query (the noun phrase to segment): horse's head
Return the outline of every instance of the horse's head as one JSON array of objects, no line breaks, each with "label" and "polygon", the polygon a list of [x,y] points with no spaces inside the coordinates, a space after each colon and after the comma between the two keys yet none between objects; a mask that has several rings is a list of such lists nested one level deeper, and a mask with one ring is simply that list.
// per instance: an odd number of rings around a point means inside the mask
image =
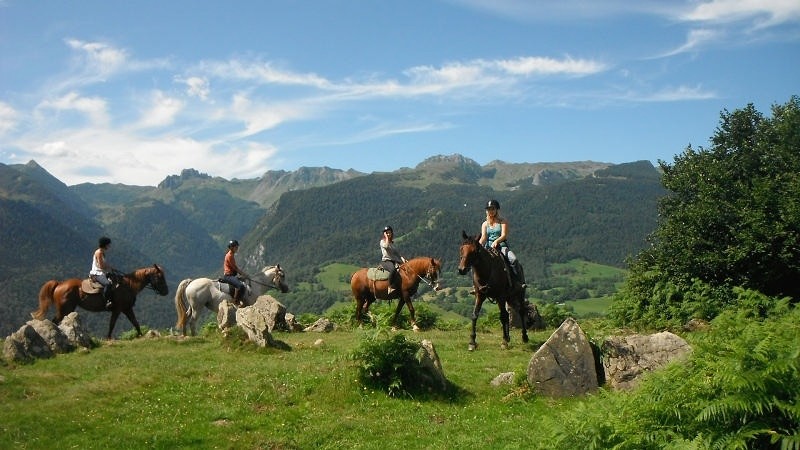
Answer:
[{"label": "horse's head", "polygon": [[164,296],[168,295],[169,291],[164,270],[155,263],[152,268],[148,271],[147,278],[147,282],[159,295]]},{"label": "horse's head", "polygon": [[426,272],[425,278],[430,280],[432,288],[437,291],[441,289],[440,285],[439,276],[441,269],[441,264],[440,260],[434,258],[430,258],[430,263]]},{"label": "horse's head", "polygon": [[465,231],[462,230],[462,235],[463,241],[459,250],[459,256],[458,273],[461,275],[465,275],[474,264],[481,247],[477,237],[468,236]]},{"label": "horse's head", "polygon": [[266,286],[268,287],[272,287],[279,290],[283,293],[289,292],[289,287],[285,280],[286,276],[285,272],[279,264],[275,266],[268,266],[262,269],[261,273],[263,274],[267,281]]}]

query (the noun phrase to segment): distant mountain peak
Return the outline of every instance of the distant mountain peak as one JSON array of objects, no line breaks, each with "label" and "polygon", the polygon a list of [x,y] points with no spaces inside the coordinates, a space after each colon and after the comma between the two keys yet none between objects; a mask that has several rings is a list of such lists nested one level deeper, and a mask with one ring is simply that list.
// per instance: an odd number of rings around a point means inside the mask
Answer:
[{"label": "distant mountain peak", "polygon": [[192,168],[187,169],[183,169],[180,175],[171,175],[166,177],[158,186],[159,189],[174,189],[180,186],[185,181],[193,179],[212,179],[208,174],[202,173]]}]

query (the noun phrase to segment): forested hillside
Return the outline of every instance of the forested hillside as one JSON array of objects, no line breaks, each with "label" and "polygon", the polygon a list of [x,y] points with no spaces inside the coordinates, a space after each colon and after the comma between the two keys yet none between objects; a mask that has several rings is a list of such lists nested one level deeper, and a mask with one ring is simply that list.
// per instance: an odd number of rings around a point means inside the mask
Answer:
[{"label": "forested hillside", "polygon": [[[228,239],[237,239],[243,243],[238,258],[249,271],[278,262],[286,269],[290,285],[314,281],[319,268],[334,261],[364,267],[378,261],[377,243],[382,227],[390,223],[396,230],[398,245],[407,256],[431,255],[442,259],[446,271],[453,271],[462,229],[472,234],[478,233],[486,200],[496,197],[503,205],[502,212],[512,224],[512,244],[533,278],[551,264],[575,258],[622,267],[626,257],[643,247],[646,234],[655,226],[655,200],[662,194],[658,171],[648,162],[617,165],[589,163],[508,164],[496,161],[484,168],[459,155],[426,159],[417,169],[406,168],[390,173],[361,174],[330,169],[305,169],[296,174],[270,172],[258,180],[225,180],[186,170],[179,176],[170,176],[157,187],[85,184],[67,187],[33,162],[23,166],[0,166],[0,192],[4,258],[0,263],[5,301],[0,319],[0,332],[7,334],[21,326],[35,306],[38,289],[46,279],[85,276],[98,236],[109,235],[114,243],[112,257],[115,266],[126,271],[156,263],[165,267],[172,291],[183,277],[217,276]],[[169,327],[175,321],[172,300],[143,293],[136,309],[140,322],[155,327]],[[89,314],[90,321],[104,331],[107,314]],[[315,312],[330,301],[309,298]],[[265,198],[283,190],[277,201],[264,208]],[[303,301],[293,304],[295,314],[306,312]],[[123,319],[117,329],[123,331],[130,325]]]}]

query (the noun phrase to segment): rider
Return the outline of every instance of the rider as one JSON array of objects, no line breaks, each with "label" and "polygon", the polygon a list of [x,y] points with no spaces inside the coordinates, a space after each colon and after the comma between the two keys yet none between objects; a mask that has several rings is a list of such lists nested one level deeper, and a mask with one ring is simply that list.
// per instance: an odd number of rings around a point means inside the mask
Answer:
[{"label": "rider", "polygon": [[401,280],[397,270],[400,264],[405,263],[406,259],[402,257],[394,245],[393,236],[393,230],[391,226],[386,226],[383,230],[383,235],[379,245],[381,250],[382,257],[381,262],[382,267],[389,272],[389,284],[387,294],[391,294],[396,289],[401,289]]},{"label": "rider", "polygon": [[522,269],[519,265],[515,254],[510,249],[508,245],[508,221],[499,215],[500,204],[497,200],[492,199],[487,202],[486,211],[486,220],[482,223],[481,230],[481,236],[479,242],[486,247],[497,249],[502,253],[508,262],[513,274],[514,278],[520,282],[523,288],[527,287]]},{"label": "rider", "polygon": [[245,290],[244,283],[236,275],[241,275],[244,279],[249,279],[248,275],[238,267],[234,256],[240,246],[237,240],[230,240],[227,246],[228,250],[224,258],[223,269],[223,280],[234,287],[234,302],[239,306],[245,306],[242,300]]},{"label": "rider", "polygon": [[109,248],[111,243],[111,239],[105,236],[98,239],[98,247],[94,252],[89,277],[94,281],[101,284],[103,287],[102,295],[106,302],[106,309],[111,309],[113,305],[113,283],[111,277],[115,269],[111,266],[106,257],[106,252]]}]

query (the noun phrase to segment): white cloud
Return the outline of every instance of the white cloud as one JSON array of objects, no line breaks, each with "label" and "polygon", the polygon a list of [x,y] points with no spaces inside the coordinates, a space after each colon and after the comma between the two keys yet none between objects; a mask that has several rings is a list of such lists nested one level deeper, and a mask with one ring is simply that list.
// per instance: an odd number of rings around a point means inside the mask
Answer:
[{"label": "white cloud", "polygon": [[656,56],[659,57],[667,57],[679,54],[702,49],[704,47],[713,43],[721,38],[723,34],[720,30],[706,29],[697,29],[693,30],[690,30],[684,43],[680,46],[661,55]]},{"label": "white cloud", "polygon": [[14,129],[17,123],[18,114],[14,108],[10,105],[4,102],[0,102],[0,135],[10,131]]},{"label": "white cloud", "polygon": [[91,72],[102,78],[119,70],[125,64],[128,57],[127,53],[123,50],[114,48],[107,44],[96,42],[87,42],[76,39],[67,39],[66,42],[69,47],[80,52],[78,64],[87,72]]},{"label": "white cloud", "polygon": [[85,97],[81,96],[76,92],[71,92],[53,100],[45,100],[38,105],[36,109],[43,110],[69,111],[71,110],[79,112],[87,116],[94,125],[104,125],[108,123],[108,115],[106,109],[106,101],[98,97]]},{"label": "white cloud", "polygon": [[160,127],[169,125],[175,122],[175,116],[184,108],[184,103],[178,99],[166,96],[162,91],[155,91],[152,96],[150,108],[142,114],[142,117],[139,123],[139,127]]},{"label": "white cloud", "polygon": [[736,22],[745,20],[754,22],[755,28],[761,28],[800,20],[800,3],[796,0],[714,0],[696,4],[693,8],[682,16],[683,20],[716,23],[725,23]]},{"label": "white cloud", "polygon": [[177,78],[176,81],[185,83],[187,87],[187,94],[191,97],[197,97],[204,101],[207,100],[210,94],[210,85],[208,80],[204,77],[190,77],[186,79]]}]

